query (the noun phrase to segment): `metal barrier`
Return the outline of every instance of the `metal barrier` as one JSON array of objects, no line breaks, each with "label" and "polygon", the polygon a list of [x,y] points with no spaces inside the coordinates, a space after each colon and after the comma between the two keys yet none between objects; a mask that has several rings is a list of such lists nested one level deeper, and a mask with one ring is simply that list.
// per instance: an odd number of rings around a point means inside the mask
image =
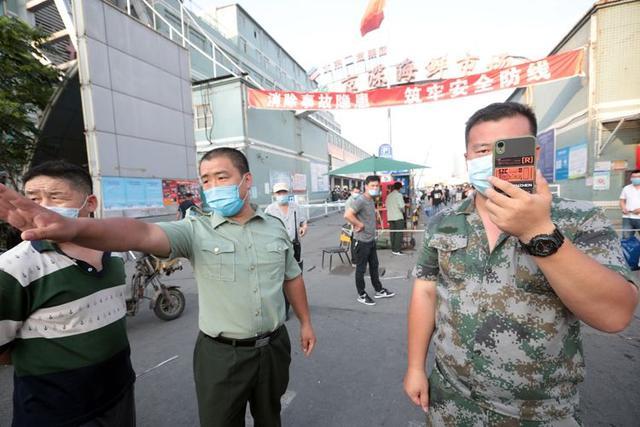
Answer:
[{"label": "metal barrier", "polygon": [[298,204],[299,207],[305,210],[306,216],[308,220],[316,219],[329,216],[329,214],[344,211],[345,202],[329,202],[325,201],[324,203],[306,204]]}]

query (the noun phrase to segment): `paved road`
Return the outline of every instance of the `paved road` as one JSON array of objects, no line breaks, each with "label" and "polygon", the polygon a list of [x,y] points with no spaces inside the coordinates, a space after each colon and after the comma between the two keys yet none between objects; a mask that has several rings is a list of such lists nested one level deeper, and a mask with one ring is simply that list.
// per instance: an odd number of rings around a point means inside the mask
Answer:
[{"label": "paved road", "polygon": [[[311,358],[304,358],[297,342],[298,328],[296,319],[287,323],[294,347],[289,390],[283,400],[283,422],[285,426],[325,427],[330,426],[422,426],[425,422],[419,410],[413,407],[403,393],[401,384],[406,358],[405,341],[406,313],[411,283],[406,277],[415,261],[415,255],[394,258],[387,249],[380,252],[381,263],[388,270],[383,278],[385,286],[397,292],[396,298],[378,301],[377,306],[369,307],[357,303],[352,269],[334,258],[334,270],[331,274],[320,266],[320,248],[337,244],[340,217],[333,216],[311,223],[309,234],[303,241],[305,275],[314,324],[319,339],[317,348]],[[136,384],[136,395],[139,426],[191,426],[198,425],[192,373],[192,352],[197,332],[197,300],[196,289],[190,269],[186,269],[166,281],[182,285],[187,298],[187,309],[180,319],[170,322],[159,321],[145,306],[128,324],[134,366],[139,377]],[[585,353],[588,371],[586,379],[581,388],[582,396],[581,415],[586,426],[638,426],[640,417],[640,373],[640,310],[628,330],[616,335],[603,334],[587,327],[583,329]],[[0,426],[8,425],[12,384],[12,369],[0,367]]]}]

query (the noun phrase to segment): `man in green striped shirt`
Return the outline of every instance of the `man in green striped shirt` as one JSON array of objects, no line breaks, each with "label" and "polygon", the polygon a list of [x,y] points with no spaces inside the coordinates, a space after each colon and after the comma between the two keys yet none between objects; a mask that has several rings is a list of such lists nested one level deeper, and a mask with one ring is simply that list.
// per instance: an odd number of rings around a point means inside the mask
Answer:
[{"label": "man in green striped shirt", "polygon": [[[135,426],[133,386],[135,379],[129,356],[130,350],[126,332],[125,275],[122,258],[109,253],[86,248],[73,243],[55,244],[47,240],[24,241],[0,257],[0,362],[14,364],[14,389],[13,426]],[[28,172],[24,178],[26,196],[40,205],[65,216],[88,217],[97,207],[96,197],[92,193],[92,182],[88,172],[74,165],[57,161],[44,163]]]}]

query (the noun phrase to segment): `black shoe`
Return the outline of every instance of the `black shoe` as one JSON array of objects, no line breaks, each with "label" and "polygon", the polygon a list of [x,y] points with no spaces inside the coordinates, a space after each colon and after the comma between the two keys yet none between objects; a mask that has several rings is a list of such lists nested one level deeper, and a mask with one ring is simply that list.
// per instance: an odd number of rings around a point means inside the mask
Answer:
[{"label": "black shoe", "polygon": [[394,293],[390,291],[385,288],[380,289],[382,290],[376,292],[374,296],[374,298],[378,299],[381,298],[389,298],[395,296],[395,293]]},{"label": "black shoe", "polygon": [[376,304],[375,301],[372,300],[367,293],[364,293],[357,298],[357,301],[363,304],[367,305],[372,306]]}]

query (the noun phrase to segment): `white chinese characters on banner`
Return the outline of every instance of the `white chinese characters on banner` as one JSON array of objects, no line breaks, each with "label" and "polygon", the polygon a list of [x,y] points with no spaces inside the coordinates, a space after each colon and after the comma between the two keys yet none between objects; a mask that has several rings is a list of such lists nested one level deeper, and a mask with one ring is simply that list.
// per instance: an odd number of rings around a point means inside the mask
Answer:
[{"label": "white chinese characters on banner", "polygon": [[[511,67],[529,61],[521,56],[503,54],[481,57],[468,54],[462,57],[451,55],[446,55],[435,57],[423,57],[417,60],[410,58],[406,58],[390,66],[387,57],[387,48],[383,46],[344,57],[322,67],[313,68],[309,73],[310,79],[316,81],[321,89],[336,92],[357,92],[384,86],[450,78],[459,76],[463,77],[492,70]],[[549,69],[548,64],[544,60],[531,64],[527,72],[531,81],[548,79]],[[505,75],[505,87],[517,87],[517,77],[513,75]]]},{"label": "white chinese characters on banner", "polygon": [[415,69],[409,67],[398,74],[405,84],[397,85],[389,81],[381,67],[376,67],[367,78],[370,89],[362,92],[354,92],[358,88],[349,83],[346,90],[339,92],[311,92],[247,89],[249,107],[254,108],[294,110],[309,110],[356,109],[425,103],[458,98],[494,91],[541,84],[582,75],[584,54],[585,50],[581,48],[556,54],[540,60],[488,71],[481,73],[436,81],[409,81]]}]

